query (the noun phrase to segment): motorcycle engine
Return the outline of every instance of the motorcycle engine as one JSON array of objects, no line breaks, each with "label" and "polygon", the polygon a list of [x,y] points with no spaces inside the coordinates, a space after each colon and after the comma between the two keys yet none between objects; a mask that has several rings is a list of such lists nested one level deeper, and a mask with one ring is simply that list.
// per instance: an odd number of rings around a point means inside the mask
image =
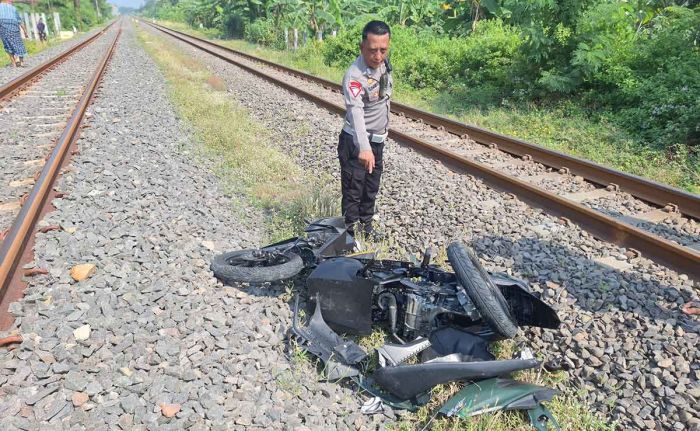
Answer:
[{"label": "motorcycle engine", "polygon": [[[440,327],[451,325],[465,326],[471,322],[480,319],[479,315],[475,308],[462,292],[461,286],[455,283],[445,283],[437,284],[424,280],[415,281],[408,279],[402,279],[400,288],[383,292],[380,296],[390,293],[394,295],[398,306],[396,330],[404,339],[410,340],[420,336],[427,336],[434,330]],[[379,308],[385,308],[380,300]]]}]

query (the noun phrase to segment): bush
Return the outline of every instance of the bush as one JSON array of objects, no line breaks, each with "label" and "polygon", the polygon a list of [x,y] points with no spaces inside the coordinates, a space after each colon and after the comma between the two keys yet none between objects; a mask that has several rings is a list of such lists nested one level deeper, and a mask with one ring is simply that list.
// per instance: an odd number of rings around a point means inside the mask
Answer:
[{"label": "bush", "polygon": [[518,30],[511,26],[506,25],[499,19],[480,21],[474,32],[468,37],[460,39],[461,43],[458,49],[458,59],[461,75],[466,79],[468,84],[497,86],[503,88],[504,93],[512,90],[513,84],[518,75],[517,68],[522,59],[519,52],[522,42]]},{"label": "bush", "polygon": [[644,32],[635,37],[626,37],[627,44],[600,55],[601,66],[589,74],[589,84],[594,90],[589,98],[613,109],[618,124],[634,133],[645,141],[662,148],[680,144],[696,146],[700,144],[700,75],[700,11],[674,7],[668,9]]},{"label": "bush", "polygon": [[325,64],[341,68],[345,68],[356,59],[359,53],[359,44],[361,40],[361,33],[364,23],[362,23],[350,28],[345,31],[341,32],[334,38],[327,38],[323,44],[321,52]]},{"label": "bush", "polygon": [[236,14],[227,15],[224,19],[223,25],[224,35],[231,37],[240,38],[244,37],[245,21],[240,15]]},{"label": "bush", "polygon": [[284,49],[284,34],[275,26],[273,21],[268,19],[258,19],[245,26],[244,31],[244,38],[250,42],[257,43],[262,45],[279,49]]},{"label": "bush", "polygon": [[[512,70],[517,59],[517,50],[521,43],[517,31],[498,20],[481,21],[475,31],[469,37],[455,38],[435,34],[429,31],[418,32],[412,28],[397,26],[392,27],[391,59],[396,79],[415,88],[428,88],[438,90],[448,89],[457,84],[503,86],[507,90],[510,85]],[[359,54],[359,43],[361,39],[362,23],[333,39],[328,39],[322,48],[322,53],[325,63],[330,66],[347,67]]]}]

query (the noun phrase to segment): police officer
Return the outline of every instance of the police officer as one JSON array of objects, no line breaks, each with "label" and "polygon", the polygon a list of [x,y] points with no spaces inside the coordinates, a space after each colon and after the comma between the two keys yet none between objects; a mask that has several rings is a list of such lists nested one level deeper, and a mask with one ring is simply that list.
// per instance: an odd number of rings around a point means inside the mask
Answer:
[{"label": "police officer", "polygon": [[342,209],[346,225],[352,234],[358,228],[366,234],[374,234],[372,226],[376,198],[383,169],[383,146],[387,136],[392,88],[391,66],[387,58],[390,42],[390,27],[382,21],[371,21],[363,28],[360,54],[347,71],[343,80],[343,92],[346,109],[345,123],[339,138],[338,153],[341,169]]}]

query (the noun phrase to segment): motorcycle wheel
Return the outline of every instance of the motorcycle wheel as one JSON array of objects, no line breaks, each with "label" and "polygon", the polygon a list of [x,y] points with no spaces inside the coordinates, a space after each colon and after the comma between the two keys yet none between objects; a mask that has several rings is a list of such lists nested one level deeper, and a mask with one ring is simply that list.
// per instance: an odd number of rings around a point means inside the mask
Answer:
[{"label": "motorcycle wheel", "polygon": [[473,251],[460,242],[453,242],[447,248],[448,259],[459,281],[485,321],[489,324],[494,331],[507,338],[511,338],[516,335],[518,326],[516,320],[512,315],[505,299],[500,291],[490,279],[487,272],[481,265],[477,257]]},{"label": "motorcycle wheel", "polygon": [[210,267],[216,277],[226,283],[242,282],[255,283],[261,283],[278,281],[290,278],[296,275],[303,269],[304,265],[302,258],[297,254],[291,252],[287,252],[274,262],[267,260],[257,258],[253,253],[257,250],[251,249],[228,252],[215,256],[211,263]]}]

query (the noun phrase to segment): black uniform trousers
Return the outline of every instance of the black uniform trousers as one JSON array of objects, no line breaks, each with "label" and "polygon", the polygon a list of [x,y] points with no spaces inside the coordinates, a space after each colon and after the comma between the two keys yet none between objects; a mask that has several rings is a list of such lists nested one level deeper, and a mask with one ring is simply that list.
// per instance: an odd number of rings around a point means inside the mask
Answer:
[{"label": "black uniform trousers", "polygon": [[383,166],[383,143],[370,143],[375,159],[375,166],[371,175],[359,159],[359,149],[354,144],[352,135],[342,130],[339,138],[338,153],[341,169],[342,212],[345,218],[346,225],[352,229],[358,222],[362,224],[366,230],[370,230],[375,208],[375,200],[379,189]]}]

